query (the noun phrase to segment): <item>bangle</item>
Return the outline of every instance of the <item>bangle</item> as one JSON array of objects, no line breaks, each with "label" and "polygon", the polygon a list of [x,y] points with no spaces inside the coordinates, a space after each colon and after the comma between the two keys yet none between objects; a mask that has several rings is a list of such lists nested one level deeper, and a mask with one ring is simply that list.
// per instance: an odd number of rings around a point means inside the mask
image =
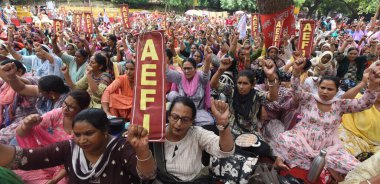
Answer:
[{"label": "bangle", "polygon": [[373,184],[367,179],[366,182],[369,184]]},{"label": "bangle", "polygon": [[150,154],[147,158],[143,159],[139,159],[137,155],[136,154],[136,159],[141,162],[144,162],[149,160],[152,156],[152,152],[150,150]]}]

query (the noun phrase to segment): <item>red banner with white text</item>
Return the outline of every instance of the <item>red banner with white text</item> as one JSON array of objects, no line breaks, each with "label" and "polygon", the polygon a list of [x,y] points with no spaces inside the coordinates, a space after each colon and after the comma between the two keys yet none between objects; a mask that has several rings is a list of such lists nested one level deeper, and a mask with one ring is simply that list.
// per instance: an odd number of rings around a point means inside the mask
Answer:
[{"label": "red banner with white text", "polygon": [[261,26],[261,30],[264,34],[265,40],[265,47],[267,48],[271,46],[274,38],[274,29],[276,21],[277,20],[283,20],[283,24],[282,29],[283,34],[295,35],[295,18],[293,12],[294,7],[290,5],[290,7],[282,11],[278,12],[274,14],[260,14]]},{"label": "red banner with white text", "polygon": [[129,11],[129,9],[128,5],[121,5],[120,9],[122,18],[122,22],[124,26],[125,29],[130,29]]},{"label": "red banner with white text", "polygon": [[155,31],[139,34],[137,44],[137,60],[135,68],[135,80],[136,86],[134,92],[134,97],[131,123],[141,125],[149,131],[149,140],[161,142],[165,141],[166,112],[165,81],[165,57],[164,30]]},{"label": "red banner with white text", "polygon": [[310,58],[310,56],[312,51],[314,36],[315,26],[315,21],[313,20],[301,20],[300,25],[300,31],[298,45],[297,47],[300,52],[302,53],[304,57],[309,58]]}]

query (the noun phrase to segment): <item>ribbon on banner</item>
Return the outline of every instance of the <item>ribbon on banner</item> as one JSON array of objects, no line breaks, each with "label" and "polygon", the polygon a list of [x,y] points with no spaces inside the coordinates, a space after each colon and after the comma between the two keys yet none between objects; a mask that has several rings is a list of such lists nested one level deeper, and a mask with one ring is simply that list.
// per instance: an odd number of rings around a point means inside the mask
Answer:
[{"label": "ribbon on banner", "polygon": [[293,10],[294,8],[295,7],[291,6],[286,9],[282,11],[272,14],[260,14],[261,27],[261,31],[264,33],[265,39],[264,38],[266,48],[270,47],[273,41],[274,37],[274,33],[275,21],[278,20],[283,20],[283,24],[282,29],[284,34],[295,35],[295,18],[293,14]]},{"label": "ribbon on banner", "polygon": [[164,30],[155,31],[139,34],[137,44],[137,57],[135,77],[136,85],[134,91],[134,97],[131,123],[141,125],[149,131],[149,140],[152,141],[161,142],[165,141],[166,113],[165,80],[165,59]]},{"label": "ribbon on banner", "polygon": [[304,57],[309,58],[310,58],[311,53],[313,44],[315,27],[315,21],[311,20],[301,20],[300,25],[300,31],[298,45],[298,50],[302,53]]},{"label": "ribbon on banner", "polygon": [[260,15],[256,13],[252,13],[251,16],[251,34],[253,38],[259,35],[259,19]]},{"label": "ribbon on banner", "polygon": [[125,29],[130,29],[129,13],[129,9],[128,5],[124,4],[126,5],[121,5],[120,8],[122,18],[122,22],[124,26]]},{"label": "ribbon on banner", "polygon": [[63,21],[58,19],[54,19],[53,22],[53,27],[54,33],[58,33],[58,32],[63,30]]},{"label": "ribbon on banner", "polygon": [[274,37],[273,41],[272,46],[277,46],[275,47],[280,48],[280,45],[282,36],[281,36],[282,34],[283,20],[276,20],[274,30]]}]

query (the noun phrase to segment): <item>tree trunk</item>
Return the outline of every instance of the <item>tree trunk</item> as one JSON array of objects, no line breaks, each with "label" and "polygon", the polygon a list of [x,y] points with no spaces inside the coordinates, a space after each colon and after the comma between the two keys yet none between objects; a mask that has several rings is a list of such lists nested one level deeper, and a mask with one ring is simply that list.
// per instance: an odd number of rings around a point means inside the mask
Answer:
[{"label": "tree trunk", "polygon": [[285,9],[289,7],[289,6],[294,4],[294,1],[292,0],[257,0],[257,6],[259,13],[264,14],[272,14],[280,11]]},{"label": "tree trunk", "polygon": [[313,6],[309,5],[311,6],[308,6],[309,12],[308,10],[307,17],[308,18],[312,18],[313,13],[315,12],[318,7],[322,2],[322,0],[315,0],[313,4],[314,4]]},{"label": "tree trunk", "polygon": [[339,0],[344,3],[351,12],[352,13],[350,17],[350,20],[347,22],[352,22],[355,18],[359,16],[358,13],[357,9],[352,7],[346,2],[343,0]]}]

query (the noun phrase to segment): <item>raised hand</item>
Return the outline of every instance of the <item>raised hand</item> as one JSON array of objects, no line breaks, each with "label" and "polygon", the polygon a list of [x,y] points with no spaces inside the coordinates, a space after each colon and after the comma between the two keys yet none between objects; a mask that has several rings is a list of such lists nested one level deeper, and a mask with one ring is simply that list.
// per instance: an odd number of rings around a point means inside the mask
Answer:
[{"label": "raised hand", "polygon": [[380,86],[380,62],[377,62],[374,67],[371,67],[369,73],[369,80],[368,89],[373,90],[378,90]]},{"label": "raised hand", "polygon": [[269,80],[271,81],[275,80],[276,76],[276,69],[274,61],[271,59],[266,59],[268,60],[264,60],[263,67],[264,72]]},{"label": "raised hand", "polygon": [[137,155],[139,155],[143,154],[149,150],[148,144],[148,140],[149,134],[147,130],[141,126],[137,125],[130,125],[129,129],[128,130],[128,141],[134,149],[135,150]]},{"label": "raised hand", "polygon": [[306,63],[306,59],[303,57],[299,57],[293,64],[293,75],[297,75],[295,76],[299,75],[304,72],[303,69],[305,67]]},{"label": "raised hand", "polygon": [[223,71],[226,71],[232,64],[233,63],[230,57],[225,58],[225,57],[221,59],[219,69]]},{"label": "raised hand", "polygon": [[204,53],[205,61],[210,61],[211,63],[211,59],[213,54],[212,49],[208,46],[206,46],[204,50]]},{"label": "raised hand", "polygon": [[89,64],[86,69],[86,73],[87,77],[91,77],[93,73],[92,70],[93,70],[91,66]]},{"label": "raised hand", "polygon": [[9,41],[8,41],[4,43],[6,44],[6,48],[8,51],[9,53],[12,49],[13,50],[14,47],[14,43]]},{"label": "raised hand", "polygon": [[38,114],[32,114],[28,116],[23,119],[23,123],[26,127],[31,128],[37,125],[42,122],[43,118]]},{"label": "raised hand", "polygon": [[64,64],[61,68],[61,72],[66,76],[67,75],[69,75],[69,68]]},{"label": "raised hand", "polygon": [[9,80],[17,78],[16,72],[17,74],[17,68],[14,63],[9,63],[7,64],[6,64],[2,66],[0,66],[0,68],[1,72],[6,76],[1,76],[3,77],[7,77],[3,80]]},{"label": "raised hand", "polygon": [[211,109],[212,113],[216,120],[216,124],[219,125],[223,125],[223,126],[227,125],[228,122],[229,124],[229,114],[230,116],[229,106],[226,102],[219,100],[211,100]]}]

